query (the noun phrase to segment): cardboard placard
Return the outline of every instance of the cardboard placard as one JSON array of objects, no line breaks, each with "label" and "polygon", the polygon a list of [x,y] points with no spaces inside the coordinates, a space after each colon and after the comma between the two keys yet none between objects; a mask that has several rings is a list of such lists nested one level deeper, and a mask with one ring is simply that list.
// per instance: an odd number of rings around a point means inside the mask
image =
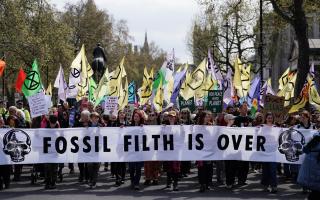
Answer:
[{"label": "cardboard placard", "polygon": [[111,96],[107,96],[105,100],[105,103],[104,114],[111,115],[116,115],[117,117],[118,107],[118,97]]},{"label": "cardboard placard", "polygon": [[286,115],[288,112],[288,111],[284,106],[284,97],[280,97],[267,94],[264,98],[264,115],[268,112],[269,112],[273,113],[274,119],[275,122],[282,123],[285,119]]},{"label": "cardboard placard", "polygon": [[28,101],[30,109],[30,114],[32,118],[34,118],[39,116],[48,114],[48,105],[46,97],[47,96],[43,93],[45,92],[41,92],[39,93],[38,93],[28,97]]}]

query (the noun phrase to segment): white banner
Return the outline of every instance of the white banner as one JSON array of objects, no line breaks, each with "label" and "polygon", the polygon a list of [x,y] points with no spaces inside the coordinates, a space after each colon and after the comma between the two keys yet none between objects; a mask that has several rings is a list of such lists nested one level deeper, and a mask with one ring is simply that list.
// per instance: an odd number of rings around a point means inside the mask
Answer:
[{"label": "white banner", "polygon": [[157,160],[161,161],[168,160],[235,160],[290,163],[295,164],[300,164],[304,157],[302,150],[303,146],[310,140],[317,130],[288,129],[261,127],[262,128],[250,127],[246,128],[214,126],[177,126],[152,126],[115,128],[80,128],[58,129],[0,129],[0,164],[54,163],[102,162],[124,162]]}]

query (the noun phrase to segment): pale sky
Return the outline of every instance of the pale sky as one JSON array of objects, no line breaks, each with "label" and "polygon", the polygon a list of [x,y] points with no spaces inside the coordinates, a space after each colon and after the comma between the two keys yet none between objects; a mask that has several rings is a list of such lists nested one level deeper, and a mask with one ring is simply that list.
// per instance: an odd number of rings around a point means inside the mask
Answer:
[{"label": "pale sky", "polygon": [[[149,42],[153,41],[166,52],[170,53],[173,47],[175,50],[175,55],[179,60],[179,62],[187,62],[192,63],[192,57],[187,47],[187,41],[188,35],[191,29],[192,22],[200,11],[200,7],[198,5],[196,0],[95,0],[98,7],[106,10],[117,20],[123,19],[126,20],[130,31],[130,35],[134,38],[133,44],[142,45],[144,40],[145,31],[147,31]],[[63,9],[66,2],[74,3],[79,0],[50,0],[50,2],[56,5],[59,9]]]}]

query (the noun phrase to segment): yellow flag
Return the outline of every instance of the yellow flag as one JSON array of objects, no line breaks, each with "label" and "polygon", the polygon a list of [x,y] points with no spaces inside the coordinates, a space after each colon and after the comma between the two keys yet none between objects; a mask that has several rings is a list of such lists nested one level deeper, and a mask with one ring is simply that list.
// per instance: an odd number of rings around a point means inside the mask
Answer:
[{"label": "yellow flag", "polygon": [[152,69],[149,75],[147,70],[145,66],[144,71],[144,73],[142,87],[140,89],[140,95],[139,93],[140,99],[140,104],[142,105],[147,104],[152,94],[152,81],[153,79],[150,75],[154,75],[153,74],[153,70]]},{"label": "yellow flag", "polygon": [[242,69],[242,64],[239,58],[236,58],[234,66],[234,75],[233,84],[236,89],[242,90],[241,76],[240,69]]},{"label": "yellow flag", "polygon": [[110,73],[109,83],[109,87],[108,96],[119,96],[121,83],[122,79],[122,78],[126,77],[126,72],[124,66],[124,62],[125,58],[123,57],[117,69]]},{"label": "yellow flag", "polygon": [[239,97],[243,97],[247,96],[250,88],[251,76],[250,77],[251,64],[246,67],[245,67],[242,65],[241,64],[240,73],[242,88],[242,96]]},{"label": "yellow flag", "polygon": [[304,87],[303,87],[299,97],[297,98],[292,106],[289,111],[289,113],[292,113],[297,112],[305,107],[305,106],[308,101],[309,90],[310,86],[309,82],[308,82],[306,83],[305,83]]},{"label": "yellow flag", "polygon": [[163,104],[163,100],[164,96],[163,92],[162,79],[161,79],[155,96],[153,100],[153,104],[156,111],[158,112],[162,112]]},{"label": "yellow flag", "polygon": [[109,75],[107,67],[106,69],[103,76],[102,77],[99,82],[99,84],[96,90],[95,91],[94,95],[96,100],[96,105],[100,103],[100,102],[103,98],[104,96],[108,94],[109,86]]},{"label": "yellow flag", "polygon": [[[78,87],[78,91],[77,98],[76,96],[77,101],[81,100],[83,96],[84,97],[87,96],[89,89],[89,80],[91,76],[92,78],[93,72],[93,71],[89,63],[85,54],[85,48],[83,44],[79,54],[81,55],[81,70],[80,77],[81,75],[81,80],[77,87]],[[77,60],[78,55],[75,60]],[[71,64],[75,64],[77,63],[73,63]]]},{"label": "yellow flag", "polygon": [[121,87],[119,99],[118,101],[119,107],[119,108],[117,109],[122,110],[124,109],[127,104],[128,106],[128,81],[126,77],[126,80],[125,85],[123,90],[122,85]]},{"label": "yellow flag", "polygon": [[[180,91],[179,93],[182,98],[186,100],[188,100],[189,94],[187,94],[187,84],[190,80],[191,79],[191,75],[187,70],[186,75],[186,77],[184,81],[181,86]],[[193,97],[192,95],[190,98]]]},{"label": "yellow flag", "polygon": [[207,59],[204,59],[199,65],[192,73],[190,77],[188,77],[186,76],[185,82],[186,84],[184,88],[182,89],[181,87],[180,93],[182,97],[186,100],[190,99],[192,97],[196,94],[196,92],[203,89],[203,85],[205,84],[206,76],[206,71]]},{"label": "yellow flag", "polygon": [[307,81],[308,80],[310,86],[309,89],[309,101],[310,105],[314,106],[318,112],[319,110],[320,112],[320,96],[316,88],[314,80],[312,76],[308,75]]},{"label": "yellow flag", "polygon": [[279,90],[281,90],[285,87],[289,80],[289,76],[290,68],[287,68],[286,70],[282,75],[279,80]]},{"label": "yellow flag", "polygon": [[288,106],[290,103],[290,99],[294,97],[295,94],[294,93],[295,85],[297,77],[297,73],[292,73],[288,75],[288,80],[285,86],[278,92],[277,96],[281,97],[285,97],[285,101],[284,106]]},{"label": "yellow flag", "polygon": [[45,93],[47,95],[52,96],[52,86],[50,82],[49,85]]}]

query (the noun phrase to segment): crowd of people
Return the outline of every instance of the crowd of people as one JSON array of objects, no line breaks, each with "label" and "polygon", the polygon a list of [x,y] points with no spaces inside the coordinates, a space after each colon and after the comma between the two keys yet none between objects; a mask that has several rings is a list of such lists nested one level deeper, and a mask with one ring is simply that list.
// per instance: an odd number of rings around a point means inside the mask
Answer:
[{"label": "crowd of people", "polygon": [[[109,115],[105,114],[101,106],[96,106],[85,98],[77,105],[70,106],[67,102],[63,103],[51,108],[48,115],[34,118],[31,119],[27,106],[23,101],[16,102],[16,106],[6,107],[3,101],[0,102],[0,128],[70,128],[70,110],[76,108],[73,127],[116,127],[158,125],[204,125],[209,126],[214,125],[221,126],[244,127],[258,127],[262,126],[277,127],[292,127],[304,129],[320,129],[320,113],[315,111],[311,114],[305,110],[299,113],[288,115],[284,123],[278,124],[274,122],[274,118],[272,113],[268,113],[264,115],[260,112],[255,113],[253,117],[250,114],[246,101],[237,106],[228,106],[223,113],[214,114],[202,107],[197,107],[196,111],[192,112],[187,108],[179,110],[172,106],[160,113],[155,112],[152,107],[148,105],[142,108],[135,108],[130,119],[124,110],[119,110],[116,116],[113,114]],[[278,178],[282,176],[289,181],[296,182],[300,171],[300,177],[302,173],[299,165],[287,164],[268,162],[254,162],[230,160],[226,161],[159,161],[98,163],[78,163],[79,175],[78,181],[82,183],[88,184],[91,188],[95,188],[99,174],[99,170],[102,164],[105,171],[110,169],[111,175],[115,177],[115,186],[120,186],[126,182],[126,173],[130,173],[130,178],[132,189],[139,190],[141,186],[142,168],[144,173],[144,186],[160,184],[160,176],[166,176],[166,187],[175,191],[179,191],[179,181],[190,174],[191,168],[196,167],[198,172],[199,189],[200,193],[213,188],[213,176],[215,175],[217,184],[225,185],[228,190],[232,190],[236,186],[242,186],[247,184],[248,173],[261,173],[261,179],[262,189],[273,193],[277,193]],[[36,164],[34,167],[44,179],[45,189],[54,189],[58,180],[62,181],[62,170],[65,164],[58,164],[48,163],[46,164]],[[21,174],[23,165],[0,165],[0,190],[10,187],[10,181],[21,181]],[[309,144],[308,152],[319,152],[319,140],[312,140],[312,146]],[[303,192],[309,192],[310,200],[320,194],[319,191],[305,187],[303,187]],[[69,162],[68,166],[71,174],[75,173],[75,164]],[[318,158],[320,162],[320,153],[318,153]],[[11,180],[11,174],[13,174],[13,179]],[[319,176],[320,172],[314,175]]]}]

